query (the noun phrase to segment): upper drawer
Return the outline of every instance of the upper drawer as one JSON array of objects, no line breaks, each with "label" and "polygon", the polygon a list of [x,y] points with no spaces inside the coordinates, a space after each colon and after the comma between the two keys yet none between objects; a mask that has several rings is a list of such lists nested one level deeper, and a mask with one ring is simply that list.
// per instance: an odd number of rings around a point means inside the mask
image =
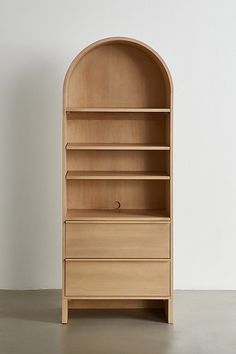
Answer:
[{"label": "upper drawer", "polygon": [[170,225],[167,223],[110,223],[66,223],[66,258],[170,258]]}]

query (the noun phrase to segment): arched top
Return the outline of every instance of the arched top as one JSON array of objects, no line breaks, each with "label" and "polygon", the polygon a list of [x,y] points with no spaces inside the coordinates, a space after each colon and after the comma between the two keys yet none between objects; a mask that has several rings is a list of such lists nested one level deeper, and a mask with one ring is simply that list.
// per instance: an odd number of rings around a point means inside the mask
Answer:
[{"label": "arched top", "polygon": [[124,37],[112,37],[97,41],[87,47],[78,54],[72,62],[66,74],[64,82],[64,105],[67,107],[88,107],[92,108],[97,107],[112,107],[161,108],[170,108],[173,87],[171,76],[166,64],[159,54],[147,45],[139,41]]}]

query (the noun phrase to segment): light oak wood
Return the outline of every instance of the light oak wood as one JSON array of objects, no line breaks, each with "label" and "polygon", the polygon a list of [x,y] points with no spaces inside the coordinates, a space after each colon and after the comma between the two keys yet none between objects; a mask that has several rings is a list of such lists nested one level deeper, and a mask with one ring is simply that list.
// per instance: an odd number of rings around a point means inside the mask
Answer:
[{"label": "light oak wood", "polygon": [[68,209],[113,209],[117,208],[117,204],[119,203],[120,209],[153,209],[164,210],[166,211],[165,215],[169,217],[169,207],[168,198],[170,185],[170,181],[160,180],[152,181],[154,180],[76,180],[67,180],[67,205]]},{"label": "light oak wood", "polygon": [[67,120],[67,141],[64,143],[96,144],[94,145],[113,144],[111,145],[120,144],[135,144],[165,146],[170,146],[170,142],[169,138],[168,129],[170,117],[165,114],[156,114],[158,115],[143,113],[136,114],[134,113],[125,114],[121,113],[82,113],[88,118],[78,119],[73,119]]},{"label": "light oak wood", "polygon": [[170,242],[170,224],[159,223],[128,224],[127,223],[111,224],[102,223],[98,224],[82,223],[66,223],[66,258],[170,258]]},{"label": "light oak wood", "polygon": [[66,299],[71,300],[167,300],[171,297],[169,296],[146,296],[148,295],[142,296],[100,296],[89,296],[85,295],[87,296],[66,296]]},{"label": "light oak wood", "polygon": [[66,87],[67,93],[67,107],[96,108],[102,108],[106,107],[113,108],[160,108],[170,108],[170,97],[168,93],[170,89],[170,84],[168,74],[154,55],[143,46],[141,51],[139,46],[130,41],[130,45],[126,42],[114,42],[107,45],[98,45],[93,47],[93,50],[88,50],[79,62],[79,65],[75,66]]},{"label": "light oak wood", "polygon": [[109,144],[105,143],[101,144],[92,144],[86,143],[82,144],[78,143],[69,143],[65,146],[67,150],[127,150],[156,150],[166,150],[166,151],[170,150],[170,146],[160,146],[152,144]]},{"label": "light oak wood", "polygon": [[105,179],[112,180],[116,179],[117,180],[127,179],[136,180],[169,180],[171,176],[165,175],[165,172],[160,172],[160,174],[154,171],[144,171],[146,172],[140,171],[133,172],[127,171],[121,171],[117,172],[113,171],[68,171],[66,175],[66,179],[79,180],[94,180]]},{"label": "light oak wood", "polygon": [[[146,209],[98,209],[97,210],[93,209],[68,209],[66,217],[66,221],[81,221],[85,220],[94,221],[110,221],[112,220],[116,222],[119,221],[136,221],[134,222],[143,221],[148,222],[166,221],[170,221],[170,217],[168,217],[168,213],[164,210]],[[116,206],[116,204],[113,205]]]},{"label": "light oak wood", "polygon": [[168,298],[169,299],[164,300],[164,309],[167,323],[172,324],[173,324],[173,300],[172,296]]},{"label": "light oak wood", "polygon": [[153,171],[161,175],[170,175],[169,156],[169,151],[106,151],[100,150],[96,151],[92,150],[88,151],[84,150],[81,151],[77,150],[69,150],[67,153],[67,171],[107,171],[109,170],[114,172],[127,171],[132,172],[141,171],[143,174],[146,171]]},{"label": "light oak wood", "polygon": [[[168,304],[168,314],[167,321],[169,324],[173,324],[173,297],[171,297],[171,298],[167,300]],[[172,288],[172,283],[171,286]],[[171,293],[172,295],[172,292]]]},{"label": "light oak wood", "polygon": [[169,279],[170,263],[167,261],[146,261],[140,260],[136,261],[114,260],[110,261],[106,260],[97,260],[93,259],[92,261],[82,260],[71,261],[66,261],[65,265],[66,269],[66,296],[152,296],[170,296],[170,286]]},{"label": "light oak wood", "polygon": [[173,174],[172,129],[173,101],[171,76],[163,60],[153,49],[138,41],[126,38],[110,38],[96,42],[84,50],[73,61],[66,75],[64,83],[63,114],[63,253],[62,323],[68,323],[68,304],[71,308],[116,307],[147,307],[155,305],[165,306],[168,324],[173,322],[173,238],[172,234],[173,206],[172,178]]},{"label": "light oak wood", "polygon": [[[97,258],[79,258],[81,259],[73,258],[66,258],[65,261],[68,262],[88,262],[86,261],[93,262],[119,262],[124,263],[124,259],[120,258],[103,259]],[[151,262],[157,261],[160,262],[167,262],[167,259],[157,258],[159,259],[145,258],[135,258],[131,259],[126,257],[125,262],[131,262],[133,263],[134,261]]]},{"label": "light oak wood", "polygon": [[63,296],[62,303],[62,322],[63,324],[67,324],[68,320],[68,300],[64,297]]},{"label": "light oak wood", "polygon": [[97,112],[99,113],[101,112],[110,113],[112,112],[117,113],[115,112],[124,113],[168,113],[171,111],[170,108],[114,108],[108,107],[110,108],[105,107],[97,108],[93,108],[85,107],[87,108],[77,107],[68,107],[67,109],[66,107],[66,112],[79,112],[77,113],[84,112],[88,113],[93,112]]}]

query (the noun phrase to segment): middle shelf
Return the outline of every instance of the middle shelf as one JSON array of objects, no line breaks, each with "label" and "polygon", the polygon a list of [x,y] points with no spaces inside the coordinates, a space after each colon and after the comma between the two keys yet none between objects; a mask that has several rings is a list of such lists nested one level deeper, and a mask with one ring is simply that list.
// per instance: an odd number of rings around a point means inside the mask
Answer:
[{"label": "middle shelf", "polygon": [[170,146],[162,146],[155,144],[131,144],[125,143],[127,144],[121,143],[122,144],[117,143],[113,144],[109,143],[98,143],[94,144],[88,143],[67,143],[66,148],[66,150],[143,150],[141,151],[147,150],[166,151],[170,150]]},{"label": "middle shelf", "polygon": [[152,171],[67,171],[66,178],[67,180],[71,180],[71,179],[75,180],[94,179],[100,179],[104,180],[109,179],[115,180],[113,179],[122,180],[120,179],[128,180],[126,179],[133,180],[169,180],[170,178],[171,177],[164,172]]},{"label": "middle shelf", "polygon": [[86,220],[93,221],[132,221],[164,221],[169,222],[170,220],[169,212],[167,210],[149,209],[68,209],[65,218],[65,222],[78,221],[88,221]]}]

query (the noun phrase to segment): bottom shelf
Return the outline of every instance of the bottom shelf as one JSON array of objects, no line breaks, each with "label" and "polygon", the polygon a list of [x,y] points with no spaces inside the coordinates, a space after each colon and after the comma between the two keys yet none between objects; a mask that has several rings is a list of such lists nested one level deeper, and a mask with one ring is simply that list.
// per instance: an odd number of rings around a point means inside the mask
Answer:
[{"label": "bottom shelf", "polygon": [[147,221],[145,220],[154,221],[170,221],[170,217],[168,215],[167,211],[163,210],[150,209],[146,210],[138,209],[112,209],[102,210],[96,209],[98,210],[84,209],[72,209],[67,211],[66,221],[81,220],[97,220],[95,221],[104,220],[124,220]]}]

